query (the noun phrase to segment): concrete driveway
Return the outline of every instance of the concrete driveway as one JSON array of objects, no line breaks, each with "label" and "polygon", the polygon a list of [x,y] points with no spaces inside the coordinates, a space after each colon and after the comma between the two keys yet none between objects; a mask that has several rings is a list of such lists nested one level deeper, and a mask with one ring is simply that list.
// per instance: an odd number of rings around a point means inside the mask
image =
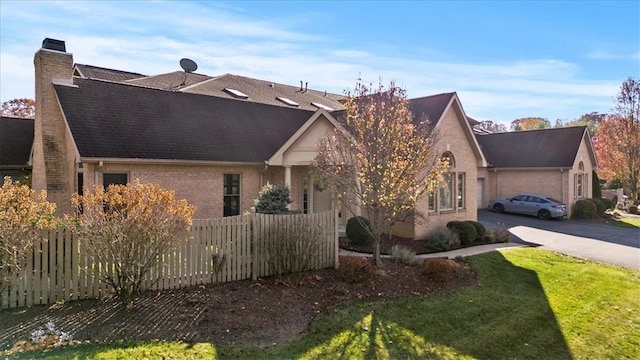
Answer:
[{"label": "concrete driveway", "polygon": [[478,210],[478,221],[488,228],[493,228],[499,223],[507,227],[512,235],[511,240],[516,243],[540,247],[562,253],[634,269],[640,269],[640,228],[625,228],[579,220],[540,220],[533,217],[511,214],[498,214],[485,209]]}]

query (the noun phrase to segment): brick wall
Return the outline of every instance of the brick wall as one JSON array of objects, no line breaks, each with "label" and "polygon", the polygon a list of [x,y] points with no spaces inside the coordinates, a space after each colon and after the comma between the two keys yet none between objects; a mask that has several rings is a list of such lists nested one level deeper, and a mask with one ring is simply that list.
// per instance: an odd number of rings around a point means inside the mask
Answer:
[{"label": "brick wall", "polygon": [[75,165],[75,159],[73,147],[67,132],[66,127],[57,99],[53,85],[53,79],[63,79],[71,82],[73,61],[72,55],[68,53],[46,49],[41,49],[34,55],[35,79],[35,104],[36,108],[34,128],[33,173],[33,187],[36,191],[47,190],[49,200],[58,204],[58,212],[63,213],[71,210],[70,199],[74,189]]}]

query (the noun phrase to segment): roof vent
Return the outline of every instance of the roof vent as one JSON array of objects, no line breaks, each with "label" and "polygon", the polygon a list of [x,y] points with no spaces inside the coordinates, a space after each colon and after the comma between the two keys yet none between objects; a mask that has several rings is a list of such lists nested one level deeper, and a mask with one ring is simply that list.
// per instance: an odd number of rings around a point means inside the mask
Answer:
[{"label": "roof vent", "polygon": [[65,41],[48,38],[45,38],[42,43],[42,48],[45,49],[54,50],[63,52],[67,52],[66,51]]}]

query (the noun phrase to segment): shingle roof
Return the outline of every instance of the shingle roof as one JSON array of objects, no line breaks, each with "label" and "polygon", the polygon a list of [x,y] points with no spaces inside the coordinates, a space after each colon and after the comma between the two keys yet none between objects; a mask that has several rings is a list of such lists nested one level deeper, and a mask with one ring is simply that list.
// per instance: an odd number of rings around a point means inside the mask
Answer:
[{"label": "shingle roof", "polygon": [[312,116],[314,112],[188,93],[166,91],[95,80],[75,79],[75,86],[55,85],[56,91],[81,157],[158,159],[237,162],[263,162],[268,159]]},{"label": "shingle roof", "polygon": [[34,136],[34,119],[28,119],[4,117],[0,117],[0,166],[26,166],[29,160]]},{"label": "shingle roof", "polygon": [[478,135],[476,138],[485,156],[490,167],[501,168],[564,168],[573,166],[577,153],[586,130],[585,126],[575,127],[559,128]]},{"label": "shingle roof", "polygon": [[[314,111],[319,108],[312,103],[320,104],[335,110],[341,110],[343,107],[339,100],[343,99],[345,96],[309,89],[305,86],[292,86],[230,74],[224,74],[182,89],[179,91],[235,99],[239,98],[224,90],[224,88],[238,90],[247,95],[248,98],[239,100],[249,102],[256,102],[290,108],[294,107]],[[296,102],[299,106],[291,106],[276,98],[283,97]]]},{"label": "shingle roof", "polygon": [[175,90],[199,83],[212,78],[208,75],[193,73],[187,73],[183,71],[176,71],[169,73],[134,79],[126,81],[128,83],[161,89],[166,90]]},{"label": "shingle roof", "polygon": [[412,112],[414,117],[414,121],[420,121],[429,120],[431,126],[435,125],[439,121],[451,99],[456,95],[455,91],[450,93],[444,93],[425,97],[410,99],[409,102],[409,107]]},{"label": "shingle roof", "polygon": [[75,69],[79,74],[82,78],[99,79],[121,82],[124,81],[137,78],[145,77],[146,75],[141,74],[137,73],[118,70],[105,68],[82,64],[75,64]]}]

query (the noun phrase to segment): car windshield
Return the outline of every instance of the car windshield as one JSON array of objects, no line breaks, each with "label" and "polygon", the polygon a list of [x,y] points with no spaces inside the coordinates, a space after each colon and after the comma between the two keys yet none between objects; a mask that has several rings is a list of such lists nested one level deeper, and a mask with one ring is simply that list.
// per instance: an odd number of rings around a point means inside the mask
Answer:
[{"label": "car windshield", "polygon": [[560,204],[563,204],[563,202],[559,200],[549,197],[546,198],[546,199],[553,202]]}]

